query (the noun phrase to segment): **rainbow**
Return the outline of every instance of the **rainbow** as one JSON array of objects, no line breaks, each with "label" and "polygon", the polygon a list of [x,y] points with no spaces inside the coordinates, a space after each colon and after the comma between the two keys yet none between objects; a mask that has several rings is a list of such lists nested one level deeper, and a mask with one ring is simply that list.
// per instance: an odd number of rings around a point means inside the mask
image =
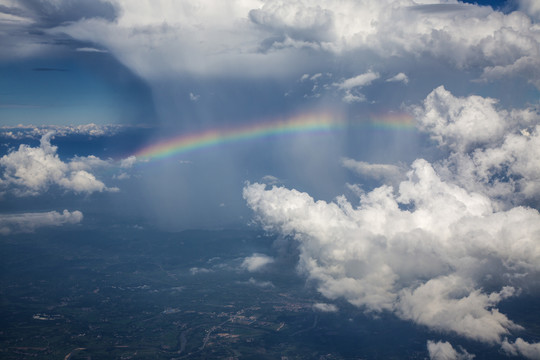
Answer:
[{"label": "rainbow", "polygon": [[368,125],[373,128],[379,129],[398,130],[412,130],[416,129],[414,117],[407,113],[389,112],[370,115]]},{"label": "rainbow", "polygon": [[324,132],[330,131],[335,129],[344,128],[345,124],[340,118],[334,117],[329,114],[322,113],[315,115],[302,115],[289,120],[269,121],[231,129],[213,129],[199,133],[182,135],[161,141],[141,149],[134,154],[137,157],[145,159],[158,159],[168,157],[175,154],[180,154],[204,148],[217,146],[223,144],[282,135],[307,132],[311,133]]},{"label": "rainbow", "polygon": [[347,124],[342,117],[326,113],[305,114],[286,120],[274,120],[231,129],[213,129],[197,133],[185,134],[160,141],[142,148],[133,154],[136,158],[147,159],[160,159],[201,149],[213,147],[224,144],[278,136],[282,135],[302,133],[324,133],[332,131],[345,129],[349,126],[356,127],[370,126],[376,128],[389,129],[414,128],[411,116],[402,114],[392,115],[378,115],[370,117],[370,121],[356,124]]}]

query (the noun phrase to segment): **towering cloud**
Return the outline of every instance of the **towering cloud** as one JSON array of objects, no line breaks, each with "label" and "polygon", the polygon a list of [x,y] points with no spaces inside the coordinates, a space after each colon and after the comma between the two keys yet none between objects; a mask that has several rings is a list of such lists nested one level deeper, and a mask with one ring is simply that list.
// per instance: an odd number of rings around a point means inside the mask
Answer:
[{"label": "towering cloud", "polygon": [[[499,343],[522,327],[497,310],[497,303],[515,295],[540,273],[540,215],[537,210],[521,205],[520,198],[537,195],[538,165],[530,162],[528,152],[533,151],[538,137],[539,116],[530,110],[508,111],[497,109],[494,100],[480,97],[456,98],[442,87],[434,90],[416,110],[420,129],[430,134],[448,156],[434,163],[421,159],[414,160],[404,179],[395,186],[383,185],[361,195],[358,205],[354,205],[341,195],[335,202],[316,201],[306,193],[279,187],[268,189],[263,184],[249,184],[244,189],[244,197],[264,228],[294,239],[300,252],[299,270],[318,284],[318,290],[329,299],[342,298],[369,311],[391,311],[401,318],[438,330],[493,344]],[[371,169],[382,178],[399,171],[392,167],[345,160],[345,165],[362,173]],[[448,353],[448,345],[432,343],[430,353]],[[506,346],[510,352],[530,348],[516,344]],[[498,168],[505,172],[506,177],[499,177]],[[520,132],[526,124],[528,130]]]}]

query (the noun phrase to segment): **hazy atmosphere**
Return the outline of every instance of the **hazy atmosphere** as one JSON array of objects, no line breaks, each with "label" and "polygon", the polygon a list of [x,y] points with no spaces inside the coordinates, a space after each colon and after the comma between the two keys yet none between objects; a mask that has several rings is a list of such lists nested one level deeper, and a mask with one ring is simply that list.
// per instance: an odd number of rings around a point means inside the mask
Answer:
[{"label": "hazy atmosphere", "polygon": [[0,291],[2,317],[0,358],[200,358],[365,359],[388,358],[451,359],[540,358],[540,4],[537,0],[478,1],[436,0],[233,0],[229,1],[31,0],[0,0]]}]

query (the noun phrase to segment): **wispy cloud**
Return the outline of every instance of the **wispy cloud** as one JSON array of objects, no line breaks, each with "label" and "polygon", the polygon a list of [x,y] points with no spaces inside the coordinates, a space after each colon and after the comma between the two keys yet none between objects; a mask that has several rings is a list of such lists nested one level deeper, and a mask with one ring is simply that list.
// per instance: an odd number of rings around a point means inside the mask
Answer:
[{"label": "wispy cloud", "polygon": [[362,161],[357,161],[349,158],[345,158],[341,160],[343,166],[351,170],[364,177],[370,178],[388,183],[395,183],[404,178],[405,172],[405,168],[400,166],[389,164],[374,164]]},{"label": "wispy cloud", "polygon": [[378,73],[371,71],[366,72],[351,78],[345,79],[340,82],[334,83],[333,85],[344,92],[343,101],[347,103],[361,102],[366,101],[365,96],[357,91],[360,89],[371,84],[372,82],[380,77]]},{"label": "wispy cloud", "polygon": [[316,303],[313,305],[313,309],[317,311],[326,312],[336,312],[339,310],[337,306],[333,304],[321,303]]},{"label": "wispy cloud", "polygon": [[66,224],[76,224],[81,222],[83,218],[83,214],[77,210],[70,212],[65,210],[61,213],[55,211],[35,213],[4,214],[0,214],[0,234],[5,235],[13,233],[23,233],[34,232],[37,228],[55,226],[60,226]]},{"label": "wispy cloud", "polygon": [[76,51],[81,52],[99,53],[105,53],[109,52],[107,50],[99,49],[91,47],[79,47],[81,48],[77,48]]},{"label": "wispy cloud", "polygon": [[[0,137],[4,137],[14,139],[23,139],[27,138],[32,139],[38,139],[50,132],[54,132],[54,137],[64,137],[72,135],[82,135],[95,137],[102,136],[114,136],[120,132],[132,128],[128,125],[112,124],[99,124],[89,123],[91,124],[67,125],[42,125],[38,126],[32,125],[4,126],[0,126]],[[18,105],[22,107],[39,107],[41,106],[29,105]]]},{"label": "wispy cloud", "polygon": [[387,79],[386,82],[402,82],[406,85],[409,81],[409,79],[407,75],[403,73],[399,73],[394,76]]}]

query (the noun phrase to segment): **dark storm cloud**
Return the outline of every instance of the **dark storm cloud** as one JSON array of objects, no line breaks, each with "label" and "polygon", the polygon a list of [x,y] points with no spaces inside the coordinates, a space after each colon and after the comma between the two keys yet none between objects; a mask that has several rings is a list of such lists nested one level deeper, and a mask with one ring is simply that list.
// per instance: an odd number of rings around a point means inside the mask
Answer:
[{"label": "dark storm cloud", "polygon": [[99,1],[77,0],[57,2],[32,0],[21,0],[14,6],[0,5],[0,41],[3,50],[0,59],[9,59],[25,57],[46,53],[55,52],[64,48],[74,48],[89,45],[89,42],[82,42],[60,33],[52,35],[49,30],[64,24],[76,22],[82,19],[101,19],[107,21],[113,21],[118,15],[118,11],[112,4]]},{"label": "dark storm cloud", "polygon": [[[37,26],[47,28],[53,27],[66,22],[78,21],[84,18],[100,18],[111,21],[117,17],[118,13],[116,8],[110,3],[105,3],[100,1],[82,0],[74,0],[57,3],[51,3],[46,1],[32,0],[21,0],[20,4],[26,9],[25,13],[26,17],[30,17],[37,22]],[[18,12],[20,17],[21,10],[13,9]]]},{"label": "dark storm cloud", "polygon": [[0,5],[0,13],[17,16],[25,16],[25,11],[22,11],[24,10],[18,8],[10,7],[4,5]]},{"label": "dark storm cloud", "polygon": [[[271,5],[266,8],[250,10],[249,15],[249,19],[254,23],[272,32],[280,34],[285,37],[289,37],[296,40],[311,42],[331,41],[331,31],[334,21],[334,16],[331,10],[323,9],[319,6],[307,7],[301,11],[296,12],[296,15],[293,20],[289,19],[285,19],[280,16],[281,10],[278,6]],[[264,41],[271,41],[275,37],[271,37]]]}]

